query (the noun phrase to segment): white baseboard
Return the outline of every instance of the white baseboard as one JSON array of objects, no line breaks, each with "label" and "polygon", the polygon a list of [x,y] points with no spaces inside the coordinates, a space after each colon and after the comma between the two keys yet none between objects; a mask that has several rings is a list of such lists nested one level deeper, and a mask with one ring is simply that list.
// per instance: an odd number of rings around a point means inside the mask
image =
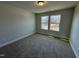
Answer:
[{"label": "white baseboard", "polygon": [[79,59],[79,57],[76,51],[75,51],[74,47],[70,41],[70,43],[71,47],[77,59],[78,57]]},{"label": "white baseboard", "polygon": [[25,35],[17,38],[13,40],[7,42],[1,45],[0,44],[0,48],[12,43],[21,39],[29,36],[35,33],[31,33],[26,35]]}]

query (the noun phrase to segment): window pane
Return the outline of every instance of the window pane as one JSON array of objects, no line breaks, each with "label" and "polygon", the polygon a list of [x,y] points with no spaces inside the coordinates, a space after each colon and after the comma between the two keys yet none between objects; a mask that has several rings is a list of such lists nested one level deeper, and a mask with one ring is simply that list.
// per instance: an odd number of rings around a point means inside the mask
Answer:
[{"label": "window pane", "polygon": [[59,31],[59,27],[61,16],[62,15],[54,15],[50,16],[50,30],[57,31]]},{"label": "window pane", "polygon": [[49,30],[48,29],[48,16],[42,16],[41,19],[41,29]]}]

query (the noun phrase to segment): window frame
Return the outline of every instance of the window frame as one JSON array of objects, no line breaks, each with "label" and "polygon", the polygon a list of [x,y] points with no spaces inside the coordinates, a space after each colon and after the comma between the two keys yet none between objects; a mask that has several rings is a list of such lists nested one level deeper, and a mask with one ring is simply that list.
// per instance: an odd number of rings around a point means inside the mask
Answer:
[{"label": "window frame", "polygon": [[[43,30],[48,30],[50,28],[46,29],[43,29],[41,28],[42,22],[41,23],[42,18],[40,21],[40,29]],[[48,24],[49,22],[49,16],[48,15],[44,15],[47,16],[48,16]],[[44,17],[44,16],[41,16],[41,18]]]},{"label": "window frame", "polygon": [[[41,30],[51,31],[60,32],[60,27],[61,19],[62,15],[60,14],[56,14],[54,15],[44,15],[40,17],[40,18],[44,16],[48,16],[48,29],[42,29],[41,26],[41,25],[42,24],[40,19],[40,28]],[[60,19],[59,26],[59,31],[51,30],[50,27],[51,16],[55,16],[56,15],[60,15]]]},{"label": "window frame", "polygon": [[[50,15],[50,19],[49,19],[51,22],[51,16],[53,16],[60,15],[60,19],[59,26],[59,31],[51,30],[49,26],[49,30],[51,31],[60,32],[60,28],[61,18],[62,15],[60,14],[56,14],[54,15]],[[50,24],[49,25],[50,27]]]}]

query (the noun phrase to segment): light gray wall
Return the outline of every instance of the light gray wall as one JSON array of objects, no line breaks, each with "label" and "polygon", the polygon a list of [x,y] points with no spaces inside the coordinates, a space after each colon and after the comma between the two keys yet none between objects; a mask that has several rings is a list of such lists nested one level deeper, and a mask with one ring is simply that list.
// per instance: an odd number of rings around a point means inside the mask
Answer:
[{"label": "light gray wall", "polygon": [[26,10],[16,7],[9,5],[0,5],[0,47],[2,47],[4,45],[9,44],[7,43],[15,41],[23,37],[33,34],[35,31],[35,18],[34,14]]},{"label": "light gray wall", "polygon": [[[69,37],[70,33],[70,31],[72,20],[74,8],[70,8],[66,9],[54,11],[47,12],[39,14],[36,14],[36,28],[38,33],[49,34],[57,36],[65,37]],[[60,31],[59,32],[53,31],[49,31],[40,29],[41,25],[40,27],[41,21],[41,16],[50,15],[56,15],[57,14],[61,14],[61,18],[60,27]]]},{"label": "light gray wall", "polygon": [[71,38],[70,43],[72,47],[74,52],[75,52],[76,56],[79,57],[79,4],[78,4],[75,9],[73,21],[72,26],[71,34]]}]

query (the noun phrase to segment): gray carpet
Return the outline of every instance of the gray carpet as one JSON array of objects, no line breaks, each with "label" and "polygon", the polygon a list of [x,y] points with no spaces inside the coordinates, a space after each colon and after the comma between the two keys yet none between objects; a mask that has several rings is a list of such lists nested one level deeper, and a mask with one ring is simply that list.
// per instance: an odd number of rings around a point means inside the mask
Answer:
[{"label": "gray carpet", "polygon": [[69,44],[68,43],[61,40],[55,38],[42,35],[38,34],[34,34],[36,35],[32,35],[28,37],[15,42],[4,47],[0,48],[0,54],[4,54],[5,55],[1,57],[8,58],[74,58],[75,56]]}]

